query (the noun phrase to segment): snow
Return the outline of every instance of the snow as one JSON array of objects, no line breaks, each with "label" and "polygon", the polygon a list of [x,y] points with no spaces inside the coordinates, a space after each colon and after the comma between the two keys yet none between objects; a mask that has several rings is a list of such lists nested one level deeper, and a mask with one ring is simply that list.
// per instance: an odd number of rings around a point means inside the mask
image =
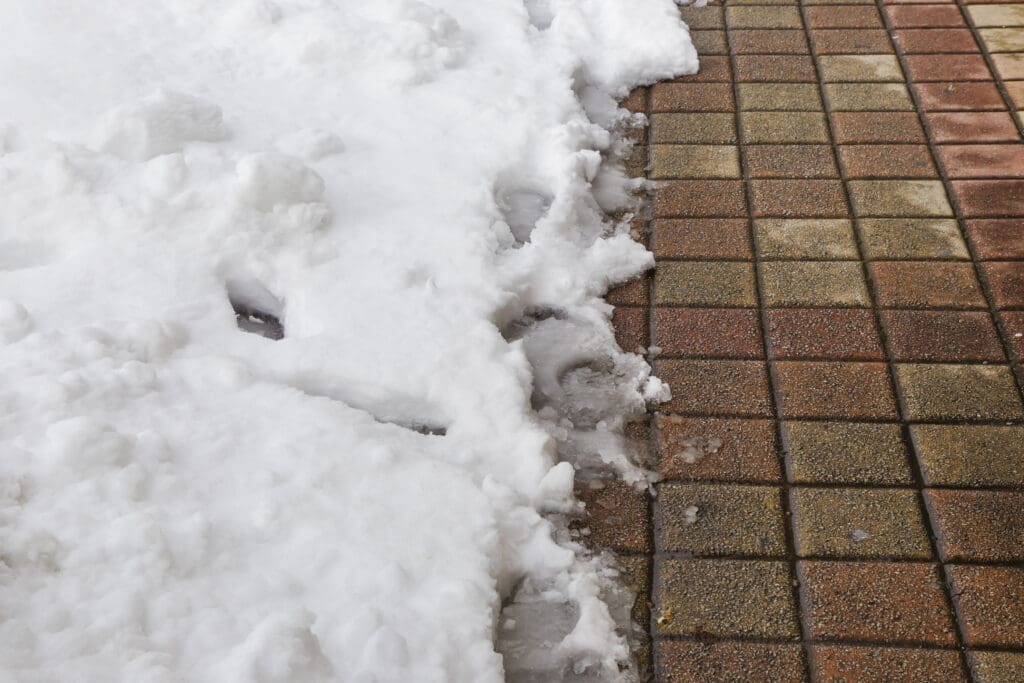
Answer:
[{"label": "snow", "polygon": [[[648,476],[628,458],[622,422],[669,395],[642,358],[616,348],[603,293],[652,264],[650,256],[602,212],[631,208],[618,131],[643,122],[613,104],[634,85],[696,70],[696,57],[672,0],[181,0],[145,3],[0,0],[0,196],[0,632],[0,672],[17,681],[453,681],[550,680],[566,675],[616,680],[627,645],[616,629],[614,571],[563,533],[560,518],[579,509],[571,496],[576,469],[609,468],[641,486]],[[245,332],[275,324],[273,336]]]}]

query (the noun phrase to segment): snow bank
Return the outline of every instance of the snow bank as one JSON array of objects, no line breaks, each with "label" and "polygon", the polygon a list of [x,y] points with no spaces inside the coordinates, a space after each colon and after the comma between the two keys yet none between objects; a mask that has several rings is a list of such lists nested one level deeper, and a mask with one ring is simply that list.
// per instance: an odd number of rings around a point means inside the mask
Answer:
[{"label": "snow bank", "polygon": [[[649,266],[650,257],[601,211],[623,208],[628,183],[616,167],[613,128],[636,123],[612,103],[632,86],[696,68],[696,58],[671,0],[179,0],[170,2],[0,0],[0,328],[0,671],[16,681],[500,681],[504,675],[549,679],[562,670],[614,679],[625,648],[602,597],[608,569],[565,538],[544,514],[571,512],[573,469],[601,461],[635,481],[643,476],[624,456],[622,418],[665,394],[640,358],[616,349],[602,297],[608,286]],[[506,615],[556,604],[565,622],[545,638],[498,616],[504,600]],[[285,335],[277,341],[240,330],[235,309],[254,326],[273,319]]]}]

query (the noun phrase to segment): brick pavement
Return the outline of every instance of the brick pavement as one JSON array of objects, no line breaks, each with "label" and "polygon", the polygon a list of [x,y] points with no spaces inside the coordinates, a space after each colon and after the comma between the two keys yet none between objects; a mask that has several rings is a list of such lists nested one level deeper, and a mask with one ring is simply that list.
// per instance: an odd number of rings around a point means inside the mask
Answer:
[{"label": "brick pavement", "polygon": [[703,60],[700,74],[635,92],[626,105],[649,114],[651,129],[639,135],[632,165],[658,182],[643,230],[659,264],[652,275],[611,292],[617,329],[624,347],[660,346],[655,369],[672,385],[674,398],[647,424],[632,426],[663,478],[653,499],[620,485],[587,494],[593,540],[622,554],[626,573],[641,593],[634,615],[650,628],[638,656],[657,681],[1024,681],[1024,146],[1020,133],[1024,106],[1024,3],[916,0],[727,0],[724,6],[681,8]]}]

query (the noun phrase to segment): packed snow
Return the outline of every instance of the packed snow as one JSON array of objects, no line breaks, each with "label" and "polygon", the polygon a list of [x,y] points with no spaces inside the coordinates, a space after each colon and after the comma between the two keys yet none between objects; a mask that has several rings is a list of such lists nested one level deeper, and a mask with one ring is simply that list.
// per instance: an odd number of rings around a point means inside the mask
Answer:
[{"label": "packed snow", "polygon": [[696,70],[696,57],[672,0],[176,0],[152,1],[0,0],[0,509],[0,679],[16,681],[389,681],[612,680],[629,676],[626,643],[609,600],[614,573],[607,561],[573,542],[558,520],[580,508],[571,494],[578,471],[604,468],[642,486],[647,475],[630,461],[622,423],[668,395],[642,358],[616,348],[602,294],[651,265],[651,256],[627,234],[634,184],[622,174],[622,131],[643,121],[614,105],[632,86]]}]

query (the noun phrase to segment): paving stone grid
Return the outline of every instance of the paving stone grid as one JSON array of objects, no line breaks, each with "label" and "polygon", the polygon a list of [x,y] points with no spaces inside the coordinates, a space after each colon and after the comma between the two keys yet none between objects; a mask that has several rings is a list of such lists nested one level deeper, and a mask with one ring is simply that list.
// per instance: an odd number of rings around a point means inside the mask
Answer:
[{"label": "paving stone grid", "polygon": [[638,138],[632,169],[659,182],[648,215],[637,225],[658,260],[653,275],[612,291],[617,332],[624,348],[660,346],[655,368],[673,387],[674,398],[647,424],[632,425],[664,478],[653,499],[617,485],[586,491],[592,542],[615,549],[640,595],[634,614],[650,628],[638,655],[654,681],[1023,681],[1024,677],[1024,148],[1024,2],[825,0],[727,0],[724,5],[681,8],[703,60],[700,74],[635,92],[626,105],[649,116],[652,126]]}]

